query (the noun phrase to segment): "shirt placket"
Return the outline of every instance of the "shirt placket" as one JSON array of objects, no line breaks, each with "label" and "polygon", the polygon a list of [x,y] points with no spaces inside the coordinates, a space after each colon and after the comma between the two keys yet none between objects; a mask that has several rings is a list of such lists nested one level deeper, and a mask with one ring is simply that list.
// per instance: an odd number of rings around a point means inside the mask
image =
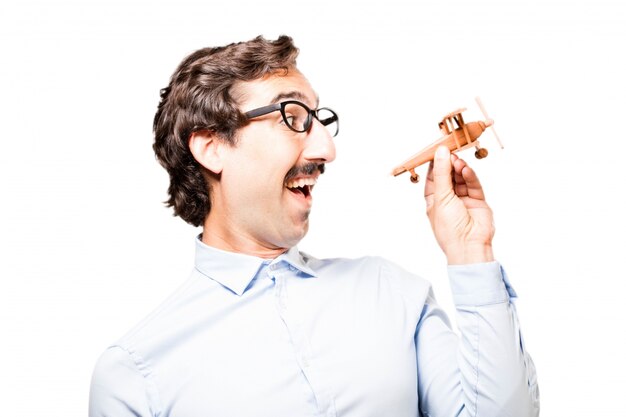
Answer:
[{"label": "shirt placket", "polygon": [[312,355],[308,337],[304,328],[295,315],[294,309],[290,307],[290,303],[296,302],[288,298],[287,282],[292,279],[297,279],[298,270],[284,261],[269,265],[268,275],[275,281],[275,304],[280,317],[287,330],[298,364],[306,379],[315,397],[319,416],[330,417],[336,417],[336,413],[331,389],[315,365],[315,361]]}]

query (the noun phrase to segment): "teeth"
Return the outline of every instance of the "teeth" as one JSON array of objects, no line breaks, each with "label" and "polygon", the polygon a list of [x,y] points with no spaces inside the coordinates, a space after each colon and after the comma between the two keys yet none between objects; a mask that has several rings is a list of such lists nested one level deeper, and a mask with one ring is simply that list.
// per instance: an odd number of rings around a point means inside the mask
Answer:
[{"label": "teeth", "polygon": [[288,188],[292,188],[303,187],[307,185],[312,186],[316,184],[316,178],[302,178],[300,179],[291,181],[286,184]]}]

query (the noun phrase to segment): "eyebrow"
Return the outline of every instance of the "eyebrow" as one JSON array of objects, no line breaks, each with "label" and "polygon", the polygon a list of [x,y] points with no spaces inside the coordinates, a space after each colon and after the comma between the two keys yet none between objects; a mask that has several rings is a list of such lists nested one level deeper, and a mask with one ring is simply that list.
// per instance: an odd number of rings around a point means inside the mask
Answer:
[{"label": "eyebrow", "polygon": [[[296,99],[305,102],[309,99],[305,95],[298,91],[294,91],[278,93],[271,101],[271,104],[277,103],[285,99]],[[317,108],[319,105],[319,98],[320,97],[316,96],[316,100],[314,108]]]}]

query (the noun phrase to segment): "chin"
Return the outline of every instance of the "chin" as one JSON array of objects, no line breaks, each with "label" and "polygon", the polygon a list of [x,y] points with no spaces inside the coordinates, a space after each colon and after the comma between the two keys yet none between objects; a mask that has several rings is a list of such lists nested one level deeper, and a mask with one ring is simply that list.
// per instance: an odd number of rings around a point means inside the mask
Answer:
[{"label": "chin", "polygon": [[288,249],[292,247],[297,245],[306,235],[308,231],[309,225],[307,218],[303,223],[303,224],[298,227],[298,229],[293,232],[290,236],[285,239],[286,243],[284,247]]}]

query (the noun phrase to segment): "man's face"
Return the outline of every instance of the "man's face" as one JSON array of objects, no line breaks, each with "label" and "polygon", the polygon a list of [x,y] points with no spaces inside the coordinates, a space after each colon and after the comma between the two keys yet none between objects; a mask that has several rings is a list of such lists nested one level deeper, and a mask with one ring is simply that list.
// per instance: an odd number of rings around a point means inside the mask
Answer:
[{"label": "man's face", "polygon": [[[265,248],[271,251],[289,248],[297,244],[307,233],[314,186],[320,174],[318,167],[335,159],[335,148],[331,135],[316,118],[307,132],[298,133],[291,130],[285,125],[280,110],[271,113],[252,119],[248,125],[238,131],[236,146],[224,148],[224,165],[218,187],[214,187],[212,215],[220,216],[220,222],[235,241],[244,240],[262,253]],[[299,100],[311,109],[318,108],[318,99],[310,84],[299,71],[292,69],[286,75],[280,74],[269,76],[259,80],[239,84],[236,89],[243,112],[287,100]]]}]

